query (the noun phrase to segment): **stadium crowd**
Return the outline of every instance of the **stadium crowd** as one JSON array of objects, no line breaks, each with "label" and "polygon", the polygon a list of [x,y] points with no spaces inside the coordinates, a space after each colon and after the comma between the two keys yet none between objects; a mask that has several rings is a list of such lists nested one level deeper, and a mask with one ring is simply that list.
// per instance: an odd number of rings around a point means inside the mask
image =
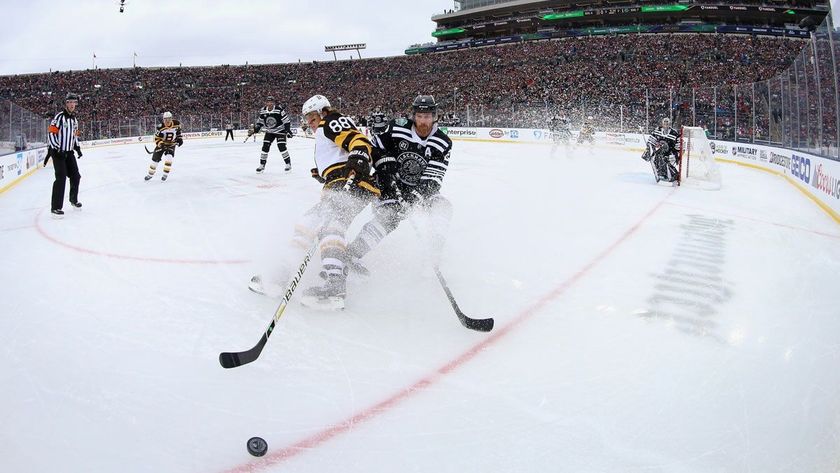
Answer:
[{"label": "stadium crowd", "polygon": [[394,116],[405,111],[412,98],[420,92],[435,94],[445,111],[454,111],[476,123],[497,126],[529,125],[545,121],[545,110],[564,110],[571,115],[591,114],[615,119],[618,108],[632,126],[644,126],[643,119],[651,100],[660,107],[670,100],[668,90],[689,87],[723,87],[768,79],[786,70],[806,43],[796,39],[710,34],[587,36],[583,37],[454,51],[443,53],[354,60],[240,66],[141,68],[72,71],[0,77],[0,99],[7,99],[46,118],[59,110],[65,92],[72,91],[83,95],[80,107],[83,131],[85,122],[130,120],[171,110],[177,116],[208,114],[239,117],[257,110],[270,93],[295,116],[306,98],[316,93],[324,94],[345,112],[362,117],[377,107]]}]

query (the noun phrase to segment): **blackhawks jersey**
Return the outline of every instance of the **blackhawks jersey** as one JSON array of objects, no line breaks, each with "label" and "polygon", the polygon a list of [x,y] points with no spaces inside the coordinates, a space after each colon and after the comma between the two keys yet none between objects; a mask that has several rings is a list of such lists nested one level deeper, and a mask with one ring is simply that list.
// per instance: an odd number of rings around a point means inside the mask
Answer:
[{"label": "blackhawks jersey", "polygon": [[258,119],[255,126],[255,133],[264,128],[265,133],[278,134],[284,134],[291,137],[291,127],[289,117],[285,109],[279,106],[274,106],[272,109],[264,108],[260,110]]},{"label": "blackhawks jersey", "polygon": [[392,120],[387,131],[373,137],[374,148],[374,164],[378,173],[395,175],[404,194],[409,189],[415,189],[425,196],[429,196],[439,191],[448,166],[452,143],[448,136],[435,125],[427,138],[420,138],[417,134],[413,121],[409,119]]},{"label": "blackhawks jersey", "polygon": [[384,113],[380,112],[373,112],[370,117],[368,124],[370,128],[372,133],[377,134],[381,134],[387,129],[388,125],[388,121]]},{"label": "blackhawks jersey", "polygon": [[159,125],[154,137],[156,148],[172,148],[182,141],[181,130],[181,126],[179,120],[172,120],[172,123],[169,127],[164,124]]},{"label": "blackhawks jersey", "polygon": [[673,128],[664,129],[660,126],[653,131],[648,139],[648,143],[654,144],[660,141],[667,143],[671,154],[675,154],[679,151],[680,133]]}]

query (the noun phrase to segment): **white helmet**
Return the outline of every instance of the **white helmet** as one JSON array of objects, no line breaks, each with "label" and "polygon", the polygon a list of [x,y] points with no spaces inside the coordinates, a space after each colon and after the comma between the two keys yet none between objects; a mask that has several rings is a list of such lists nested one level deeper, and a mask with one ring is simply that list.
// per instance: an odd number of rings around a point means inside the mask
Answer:
[{"label": "white helmet", "polygon": [[302,108],[302,114],[305,116],[312,112],[318,112],[320,113],[323,109],[331,106],[327,98],[322,95],[314,95],[305,102]]},{"label": "white helmet", "polygon": [[167,119],[172,119],[173,117],[172,113],[167,111],[163,113],[162,117],[164,120]]}]

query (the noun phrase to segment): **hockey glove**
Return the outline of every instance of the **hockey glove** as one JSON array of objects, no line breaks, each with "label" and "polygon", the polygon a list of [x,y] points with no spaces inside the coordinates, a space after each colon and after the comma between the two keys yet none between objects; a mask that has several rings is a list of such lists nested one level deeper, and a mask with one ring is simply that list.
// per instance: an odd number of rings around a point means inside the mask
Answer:
[{"label": "hockey glove", "polygon": [[370,174],[370,157],[366,150],[360,149],[355,149],[350,152],[347,161],[347,166],[351,171],[355,172],[356,178],[364,180],[368,178]]},{"label": "hockey glove", "polygon": [[311,176],[319,182],[319,183],[323,184],[327,181],[322,177],[321,177],[317,168],[312,168],[311,171]]},{"label": "hockey glove", "polygon": [[183,145],[183,138],[181,137],[177,137],[175,141],[177,146],[179,146],[179,147]]}]

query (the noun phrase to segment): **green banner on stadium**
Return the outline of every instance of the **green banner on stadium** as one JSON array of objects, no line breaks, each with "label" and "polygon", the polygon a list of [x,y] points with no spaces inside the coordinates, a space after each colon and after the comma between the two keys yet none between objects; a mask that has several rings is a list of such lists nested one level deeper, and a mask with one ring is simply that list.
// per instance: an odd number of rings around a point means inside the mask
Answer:
[{"label": "green banner on stadium", "polygon": [[466,30],[463,28],[453,28],[439,31],[434,31],[432,34],[433,37],[441,37],[459,34],[464,33]]},{"label": "green banner on stadium", "polygon": [[550,21],[562,19],[572,18],[579,17],[583,17],[585,14],[584,10],[577,10],[573,11],[558,13],[547,14],[542,17],[543,20]]},{"label": "green banner on stadium", "polygon": [[672,12],[685,11],[689,9],[689,7],[684,5],[661,5],[657,6],[642,6],[640,10],[644,13],[655,12]]}]

